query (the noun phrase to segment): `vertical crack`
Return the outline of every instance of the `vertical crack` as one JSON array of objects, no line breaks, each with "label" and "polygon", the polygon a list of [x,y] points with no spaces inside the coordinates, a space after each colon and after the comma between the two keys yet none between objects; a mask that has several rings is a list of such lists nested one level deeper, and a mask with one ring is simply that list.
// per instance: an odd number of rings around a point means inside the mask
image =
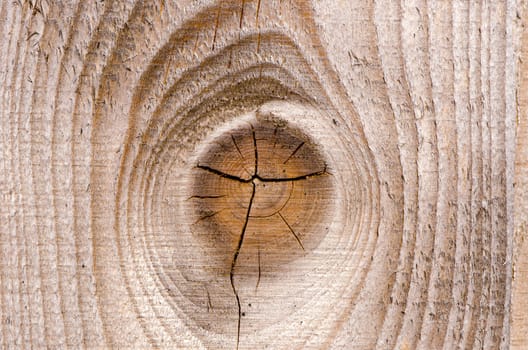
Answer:
[{"label": "vertical crack", "polygon": [[216,18],[215,25],[215,29],[213,39],[212,47],[212,51],[216,50],[215,49],[215,46],[216,42],[217,34],[219,23],[221,9],[221,5],[219,5]]},{"label": "vertical crack", "polygon": [[260,51],[260,48],[261,36],[259,22],[259,16],[261,4],[261,0],[258,0],[256,14],[255,28],[256,27],[258,31],[257,44],[257,53],[261,52]]},{"label": "vertical crack", "polygon": [[255,24],[258,29],[259,21],[259,15],[261,4],[261,0],[258,0],[256,14],[256,19]]},{"label": "vertical crack", "polygon": [[256,135],[255,130],[252,124],[251,126],[252,134],[254,147],[255,165],[254,175],[253,175],[254,177],[258,176],[258,153]]},{"label": "vertical crack", "polygon": [[277,143],[277,139],[278,127],[275,127],[273,135],[274,140],[273,145],[273,147],[271,148],[275,149]]},{"label": "vertical crack", "polygon": [[210,294],[207,288],[206,287],[207,303],[207,312],[210,312],[212,309],[213,308],[211,300]]},{"label": "vertical crack", "polygon": [[245,0],[242,0],[241,6],[241,10],[239,23],[239,27],[240,31],[242,29],[244,13]]},{"label": "vertical crack", "polygon": [[258,276],[256,285],[255,290],[255,292],[258,288],[260,283],[261,275],[261,266],[260,251],[260,247],[259,245],[257,253],[258,265]]},{"label": "vertical crack", "polygon": [[239,346],[240,335],[241,317],[242,316],[241,309],[240,299],[234,283],[234,271],[237,261],[243,242],[249,220],[251,209],[255,195],[256,189],[255,185],[252,181],[252,192],[251,197],[249,202],[245,220],[238,243],[236,251],[235,251],[231,266],[230,274],[230,278],[231,286],[237,302],[238,312],[237,333],[236,350]]}]

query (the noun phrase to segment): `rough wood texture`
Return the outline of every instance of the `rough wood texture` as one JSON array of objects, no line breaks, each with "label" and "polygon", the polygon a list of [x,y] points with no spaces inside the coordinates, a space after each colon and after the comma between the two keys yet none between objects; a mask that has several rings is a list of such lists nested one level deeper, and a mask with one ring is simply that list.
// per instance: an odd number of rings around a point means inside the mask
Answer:
[{"label": "rough wood texture", "polygon": [[527,71],[526,5],[512,0],[397,1],[261,0],[46,1],[4,0],[0,1],[0,313],[0,348],[116,348],[253,349],[525,349],[528,345],[528,247],[526,243],[528,178]]},{"label": "rough wood texture", "polygon": [[516,138],[517,142],[514,174],[515,178],[514,183],[515,188],[513,208],[514,216],[514,239],[512,288],[511,333],[511,349],[519,350],[528,348],[528,246],[527,242],[528,234],[528,93],[528,32],[526,28],[528,11],[528,3],[523,3],[517,11],[521,25],[517,33],[520,45],[520,49],[517,77],[518,81],[516,90],[518,105],[517,104]]}]

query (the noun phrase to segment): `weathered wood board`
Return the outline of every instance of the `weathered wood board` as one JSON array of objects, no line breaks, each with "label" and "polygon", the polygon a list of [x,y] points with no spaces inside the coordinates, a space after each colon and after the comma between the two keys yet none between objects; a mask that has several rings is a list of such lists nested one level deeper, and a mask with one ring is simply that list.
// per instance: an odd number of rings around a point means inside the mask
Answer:
[{"label": "weathered wood board", "polygon": [[526,242],[528,209],[527,4],[513,0],[338,0],[89,0],[0,0],[0,348],[336,349],[528,349],[528,246]]}]

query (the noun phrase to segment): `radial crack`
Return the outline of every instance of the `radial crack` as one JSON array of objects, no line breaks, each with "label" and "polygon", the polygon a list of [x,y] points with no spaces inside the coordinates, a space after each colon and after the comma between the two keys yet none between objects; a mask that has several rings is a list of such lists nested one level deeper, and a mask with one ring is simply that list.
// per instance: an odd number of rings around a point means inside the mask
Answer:
[{"label": "radial crack", "polygon": [[244,160],[244,158],[238,145],[233,135],[231,135],[231,140],[232,138],[233,143],[235,146],[242,160]]},{"label": "radial crack", "polygon": [[297,241],[301,247],[304,252],[305,249],[299,237],[298,236],[289,224],[285,219],[279,211],[278,214],[283,221],[286,225]]},{"label": "radial crack", "polygon": [[252,183],[252,192],[251,197],[249,202],[245,220],[238,243],[236,251],[235,251],[231,266],[230,274],[230,278],[231,286],[237,302],[238,312],[237,335],[236,350],[239,346],[240,335],[241,317],[242,316],[241,309],[240,299],[234,283],[234,271],[237,261],[244,239],[249,219],[252,206],[256,191],[256,187],[254,183]]},{"label": "radial crack", "polygon": [[248,183],[252,181],[253,177],[249,179],[244,179],[234,175],[228,174],[216,169],[206,166],[198,164],[197,167],[198,168],[209,172],[220,176],[225,178],[233,180],[244,183]]},{"label": "radial crack", "polygon": [[329,174],[326,170],[326,166],[325,169],[321,171],[316,172],[303,175],[295,177],[287,178],[263,178],[258,175],[256,175],[253,177],[263,182],[279,182],[296,181],[308,179],[308,178],[316,176],[320,176]]},{"label": "radial crack", "polygon": [[225,197],[225,195],[194,195],[190,197],[186,200],[195,199],[216,199]]},{"label": "radial crack", "polygon": [[[245,161],[245,159],[236,141],[236,140],[232,134],[231,137],[231,138],[237,150],[237,151],[241,158],[244,163]],[[245,165],[243,165],[244,171],[251,175],[249,171],[246,169]]]},{"label": "radial crack", "polygon": [[203,216],[198,219],[194,224],[196,224],[201,221],[212,217],[216,215],[222,211],[223,210],[218,210],[220,211],[213,212],[209,214]]},{"label": "radial crack", "polygon": [[197,165],[197,168],[204,170],[222,177],[244,183],[248,183],[254,181],[252,180],[257,179],[263,182],[280,182],[295,181],[304,180],[315,176],[332,175],[326,171],[326,166],[324,170],[294,177],[288,178],[266,178],[262,177],[255,173],[252,177],[248,179],[244,179],[234,175],[232,175],[210,167],[202,165]]},{"label": "radial crack", "polygon": [[284,164],[285,164],[300,150],[305,143],[306,142],[301,142],[301,143],[290,155],[283,163]]}]

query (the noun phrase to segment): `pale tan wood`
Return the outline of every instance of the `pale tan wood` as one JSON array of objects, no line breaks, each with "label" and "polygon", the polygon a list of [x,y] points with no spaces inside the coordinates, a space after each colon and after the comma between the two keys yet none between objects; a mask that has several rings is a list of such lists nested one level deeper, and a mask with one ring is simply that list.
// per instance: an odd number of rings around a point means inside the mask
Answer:
[{"label": "pale tan wood", "polygon": [[520,46],[517,94],[518,98],[516,128],[516,138],[517,142],[515,164],[515,181],[514,212],[515,242],[513,258],[511,330],[511,349],[525,349],[528,345],[528,297],[527,293],[528,287],[528,246],[526,240],[528,232],[528,204],[527,200],[528,184],[528,148],[527,144],[528,136],[528,102],[527,98],[528,72],[527,60],[528,54],[528,33],[526,29],[526,23],[527,3],[518,9],[520,26],[518,43]]},{"label": "pale tan wood", "polygon": [[0,2],[0,313],[0,348],[363,349],[520,349],[527,348],[526,199],[526,5],[515,1],[455,1],[205,0],[7,1]]}]

